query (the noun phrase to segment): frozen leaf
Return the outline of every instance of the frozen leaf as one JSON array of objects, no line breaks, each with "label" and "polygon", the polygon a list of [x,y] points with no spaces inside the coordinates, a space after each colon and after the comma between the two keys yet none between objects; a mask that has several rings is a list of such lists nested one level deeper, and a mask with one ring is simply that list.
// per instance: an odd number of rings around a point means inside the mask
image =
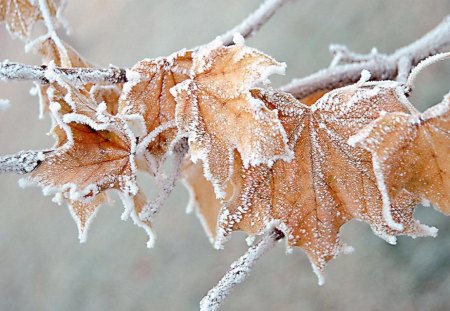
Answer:
[{"label": "frozen leaf", "polygon": [[[59,67],[71,68],[72,67],[93,67],[93,65],[82,57],[78,52],[67,43],[63,42],[64,47],[68,57],[67,61],[63,61],[66,57],[61,57],[61,53],[59,49],[52,38],[48,36],[44,36],[33,43],[32,48],[34,52],[42,57],[42,62],[47,65],[53,62],[54,66]],[[48,85],[36,84],[37,91],[39,96],[40,116],[43,117],[43,114],[49,112],[49,99],[47,95]],[[91,85],[85,85],[88,90],[91,88]],[[115,104],[117,107],[117,100]]]},{"label": "frozen leaf", "polygon": [[56,150],[46,155],[45,160],[31,173],[29,180],[37,183],[43,187],[45,192],[64,192],[70,200],[81,200],[93,197],[107,189],[117,189],[129,195],[133,195],[137,193],[133,151],[134,141],[129,130],[125,129],[125,124],[119,120],[113,120],[107,128],[96,129],[88,125],[73,122],[54,128],[57,139]]},{"label": "frozen leaf", "polygon": [[67,63],[63,61],[59,51],[58,47],[54,41],[50,36],[44,36],[33,42],[32,48],[35,53],[41,56],[42,60],[44,64],[48,64],[53,61],[57,67],[63,67],[67,68],[74,67],[94,67],[90,62],[86,60],[71,46],[67,43],[63,42],[64,47],[66,50],[69,58],[69,62]]},{"label": "frozen leaf", "polygon": [[447,94],[442,102],[422,113],[417,112],[408,114],[403,112],[387,113],[376,120],[354,137],[351,142],[366,149],[372,153],[373,166],[376,171],[377,180],[381,187],[385,189],[384,203],[387,210],[390,205],[390,201],[400,192],[405,189],[419,196],[426,201],[430,201],[437,209],[446,214],[450,215],[450,94]]},{"label": "frozen leaf", "polygon": [[129,195],[134,195],[138,192],[135,183],[135,166],[134,162],[135,138],[125,121],[108,113],[105,106],[97,105],[90,97],[90,93],[83,88],[78,89],[61,78],[53,84],[50,90],[53,110],[52,112],[57,123],[53,129],[53,133],[56,139],[55,150],[48,154],[39,167],[33,171],[29,179],[37,183],[52,192],[63,192],[72,200],[91,198],[104,190],[112,188],[120,190]]},{"label": "frozen leaf", "polygon": [[224,202],[219,218],[216,244],[219,248],[228,234],[235,230],[242,230],[251,235],[260,234],[269,226],[275,224],[286,236],[288,245],[302,248],[308,255],[316,273],[320,276],[327,262],[342,252],[348,250],[339,238],[339,232],[342,225],[354,218],[368,223],[375,233],[391,243],[395,243],[395,236],[401,234],[419,236],[436,234],[433,230],[413,219],[414,206],[418,202],[417,197],[405,191],[399,192],[393,201],[392,215],[396,222],[402,224],[403,230],[396,230],[391,228],[383,215],[382,195],[378,188],[372,165],[370,153],[361,148],[351,147],[347,142],[349,137],[377,118],[382,111],[403,111],[403,105],[397,100],[390,100],[396,97],[396,88],[393,82],[385,82],[377,85],[351,86],[334,90],[326,94],[311,106],[304,105],[289,94],[262,90],[252,90],[253,95],[264,101],[270,107],[277,110],[295,154],[295,158],[290,162],[279,160],[272,167],[262,166],[246,168],[238,162],[232,181],[234,188],[234,195]]},{"label": "frozen leaf", "polygon": [[169,90],[175,85],[189,77],[189,71],[192,64],[191,51],[181,51],[165,58],[152,59],[146,59],[139,62],[128,72],[130,79],[124,86],[124,91],[120,99],[120,113],[129,119],[139,122],[142,126],[141,130],[144,135],[156,133],[153,138],[146,147],[146,156],[155,163],[157,169],[168,151],[170,145],[177,135],[177,130],[172,126],[160,131],[161,127],[174,122],[175,108],[176,102]]},{"label": "frozen leaf", "polygon": [[[7,29],[10,33],[23,39],[28,38],[36,21],[42,19],[42,17],[38,6],[37,1],[23,0],[0,0],[0,22],[6,22]],[[51,16],[55,16],[61,4],[61,1],[55,0],[48,0],[47,3],[49,10]]]},{"label": "frozen leaf", "polygon": [[266,82],[269,75],[284,72],[284,66],[261,52],[239,44],[228,47],[223,46],[221,42],[217,40],[212,43],[201,48],[193,54],[193,65],[190,78],[172,88],[171,91],[177,101],[176,112],[176,123],[182,135],[186,135],[189,139],[190,153],[191,159],[195,162],[202,159],[206,176],[214,185],[217,195],[224,197],[223,189],[226,182],[232,174],[232,167],[234,150],[239,151],[245,166],[265,163],[270,164],[277,159],[289,157],[285,133],[275,112],[267,109],[263,103],[250,95],[249,89],[259,83]]},{"label": "frozen leaf", "polygon": [[218,216],[221,208],[221,201],[216,198],[212,184],[204,177],[201,162],[196,163],[186,160],[182,168],[182,172],[184,184],[190,193],[190,201],[187,209],[189,213],[194,209],[196,209],[196,213],[208,236],[212,243],[216,237]]},{"label": "frozen leaf", "polygon": [[99,208],[107,199],[106,194],[102,193],[94,197],[94,199],[86,203],[79,201],[73,201],[69,200],[68,205],[71,213],[77,225],[78,230],[79,234],[78,237],[81,242],[85,242],[87,238],[87,232],[91,223]]}]

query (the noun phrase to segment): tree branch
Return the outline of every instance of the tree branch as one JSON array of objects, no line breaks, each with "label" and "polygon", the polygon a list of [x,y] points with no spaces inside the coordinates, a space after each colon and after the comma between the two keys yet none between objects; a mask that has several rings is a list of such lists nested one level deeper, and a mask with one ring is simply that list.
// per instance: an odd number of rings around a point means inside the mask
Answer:
[{"label": "tree branch", "polygon": [[[57,67],[52,70],[62,73],[69,81],[76,83],[81,82],[82,84],[91,83],[109,83],[114,84],[127,82],[126,71],[127,70],[114,67],[106,68],[61,68]],[[31,81],[37,81],[43,84],[48,84],[49,81],[46,77],[47,66],[36,66],[6,61],[1,63],[0,64],[0,80]]]},{"label": "tree branch", "polygon": [[233,43],[233,38],[234,34],[239,33],[245,38],[249,38],[253,36],[282,6],[290,0],[267,0],[263,3],[262,3],[258,9],[252,13],[238,25],[224,34],[220,36],[225,46]]},{"label": "tree branch", "polygon": [[212,288],[204,298],[200,301],[200,311],[213,311],[218,309],[224,300],[235,286],[245,281],[254,265],[264,254],[275,246],[277,241],[283,238],[285,236],[280,230],[274,229],[267,234],[255,245],[249,248],[247,252],[231,265],[230,269],[214,288]]},{"label": "tree branch", "polygon": [[[301,79],[296,79],[284,86],[280,88],[282,91],[290,93],[299,99],[320,90],[327,90],[343,86],[357,82],[363,69],[370,71],[372,80],[383,80],[388,79],[393,80],[397,77],[399,62],[405,64],[405,58],[410,60],[411,68],[427,57],[442,51],[449,47],[450,43],[450,16],[447,16],[440,24],[421,38],[389,55],[375,54],[373,58],[364,60],[364,57],[359,57],[360,62],[335,66],[332,68],[321,70],[311,75]],[[352,53],[353,57],[361,55]]]},{"label": "tree branch", "polygon": [[20,151],[18,154],[5,156],[0,157],[0,174],[7,173],[25,174],[32,171],[41,163],[44,158],[44,152],[40,151],[34,151],[31,150],[27,151]]}]

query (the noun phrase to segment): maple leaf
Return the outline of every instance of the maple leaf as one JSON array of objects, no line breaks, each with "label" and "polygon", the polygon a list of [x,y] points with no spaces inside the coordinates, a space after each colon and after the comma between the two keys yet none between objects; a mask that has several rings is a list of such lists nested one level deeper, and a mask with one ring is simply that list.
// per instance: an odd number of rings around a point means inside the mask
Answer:
[{"label": "maple leaf", "polygon": [[[6,22],[7,29],[12,34],[24,39],[29,37],[35,22],[43,18],[42,17],[38,5],[29,0],[0,0],[0,22]],[[55,17],[61,5],[61,1],[55,0],[48,0],[47,3],[50,15]]]},{"label": "maple leaf", "polygon": [[147,160],[150,161],[151,171],[156,171],[167,153],[171,144],[176,137],[178,132],[174,125],[176,101],[169,91],[173,86],[189,77],[189,71],[192,64],[191,51],[182,50],[168,57],[155,59],[145,59],[134,65],[128,73],[129,81],[124,86],[124,90],[120,99],[119,108],[120,113],[130,120],[134,120],[140,122],[143,135],[151,135],[152,139],[145,143],[146,155]]},{"label": "maple leaf", "polygon": [[424,202],[429,201],[440,211],[448,215],[450,214],[450,94],[447,94],[441,103],[430,108],[423,113],[416,112],[410,113],[399,112],[395,113],[386,113],[369,125],[358,134],[351,138],[350,142],[371,151],[374,168],[379,185],[384,191],[383,202],[386,210],[389,210],[391,199],[404,189],[418,195]]},{"label": "maple leaf", "polygon": [[177,101],[175,119],[178,127],[182,134],[189,138],[190,156],[193,161],[202,160],[206,176],[213,184],[218,196],[224,196],[223,189],[232,172],[233,151],[237,150],[242,157],[245,166],[263,163],[271,163],[280,158],[289,158],[290,154],[286,144],[286,136],[275,112],[267,109],[261,101],[251,96],[249,89],[259,83],[266,81],[268,76],[273,73],[280,73],[284,71],[284,66],[263,53],[240,44],[224,47],[219,39],[193,53],[193,63],[190,78],[174,86],[171,91]]},{"label": "maple leaf", "polygon": [[393,202],[392,215],[397,222],[403,225],[402,230],[392,229],[383,216],[382,195],[378,188],[372,165],[370,153],[363,149],[351,147],[347,142],[348,138],[379,116],[382,111],[404,111],[402,102],[391,99],[397,93],[393,82],[383,82],[378,85],[352,86],[334,90],[326,94],[310,107],[293,98],[290,94],[258,89],[253,90],[252,94],[262,100],[271,108],[277,110],[295,154],[295,158],[290,162],[279,160],[271,167],[263,165],[246,169],[237,154],[234,163],[235,169],[226,198],[222,202],[217,223],[210,222],[210,231],[215,230],[215,246],[220,247],[233,230],[242,230],[251,235],[260,234],[268,227],[274,225],[286,235],[288,245],[302,248],[311,260],[314,270],[319,275],[319,282],[323,281],[322,274],[327,262],[341,253],[350,250],[339,240],[340,227],[352,219],[357,219],[368,223],[375,233],[387,241],[394,244],[396,235],[426,236],[436,234],[435,229],[422,225],[413,218],[414,207],[419,199],[405,190],[398,193]]},{"label": "maple leaf", "polygon": [[25,181],[25,184],[38,184],[43,188],[44,194],[55,194],[55,201],[59,203],[66,201],[79,229],[79,236],[81,241],[85,240],[88,225],[101,204],[105,203],[108,191],[114,191],[118,193],[125,206],[124,219],[130,216],[137,225],[144,228],[150,237],[148,246],[152,246],[153,238],[150,222],[140,220],[139,215],[147,201],[139,191],[136,181],[136,166],[134,158],[136,146],[136,139],[125,120],[109,113],[105,101],[98,105],[92,98],[90,93],[84,88],[78,89],[66,81],[61,77],[57,77],[48,91],[51,102],[50,109],[57,123],[52,130],[57,142],[52,150],[47,152],[44,159]]},{"label": "maple leaf", "polygon": [[202,165],[199,160],[196,164],[188,160],[182,166],[183,183],[190,193],[190,201],[188,205],[187,210],[189,213],[196,209],[196,214],[200,220],[201,223],[211,242],[213,243],[216,237],[217,225],[217,221],[221,207],[221,201],[216,198],[213,186],[204,176]]},{"label": "maple leaf", "polygon": [[[68,58],[60,56],[62,55],[60,50],[54,41],[50,36],[43,36],[34,42],[31,47],[35,53],[42,57],[42,62],[47,65],[52,64],[57,67],[63,67],[67,68],[76,67],[85,67],[83,68],[93,67],[93,65],[82,57],[75,49],[65,42],[62,43]],[[49,112],[49,107],[50,101],[47,95],[49,85],[43,85],[39,83],[35,83],[36,92],[39,97],[39,102],[40,118],[43,118],[44,114]],[[89,90],[93,84],[89,84],[84,87]],[[93,95],[98,99],[102,96]],[[104,96],[101,100],[105,100]],[[117,107],[117,99],[115,104]]]}]

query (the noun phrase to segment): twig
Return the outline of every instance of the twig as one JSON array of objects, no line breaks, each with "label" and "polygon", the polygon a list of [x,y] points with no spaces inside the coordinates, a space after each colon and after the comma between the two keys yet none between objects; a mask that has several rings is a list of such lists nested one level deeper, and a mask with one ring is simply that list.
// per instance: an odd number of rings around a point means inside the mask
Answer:
[{"label": "twig", "polygon": [[39,0],[39,8],[41,12],[43,19],[49,35],[55,43],[55,44],[60,55],[61,63],[67,66],[71,65],[70,59],[67,51],[64,45],[59,37],[56,32],[49,9],[48,5],[47,0]]},{"label": "twig", "polygon": [[[376,80],[395,79],[398,73],[398,68],[400,59],[410,59],[411,69],[422,60],[429,56],[445,50],[450,44],[450,16],[447,16],[438,26],[418,40],[402,48],[387,56],[377,57],[378,53],[370,60],[354,63],[335,66],[335,67],[322,70],[305,78],[293,80],[292,82],[280,88],[280,90],[291,93],[299,99],[320,90],[327,90],[357,82],[360,78],[361,71],[365,69],[370,71],[372,80]],[[100,83],[104,82],[114,84],[127,82],[126,69],[113,67],[109,68],[55,68],[66,76],[69,81],[87,83]],[[4,62],[0,64],[0,80],[33,80],[45,84],[49,82],[45,77],[46,66],[32,66],[18,63]],[[401,75],[406,74],[402,71]]]},{"label": "twig", "polygon": [[224,300],[235,286],[245,281],[254,265],[264,254],[275,246],[277,241],[283,238],[285,236],[280,230],[274,229],[267,234],[255,245],[249,248],[247,252],[231,265],[230,269],[214,288],[212,288],[204,298],[200,301],[200,311],[213,311],[218,309]]},{"label": "twig", "polygon": [[161,179],[158,179],[158,183],[160,188],[156,197],[156,198],[144,206],[141,213],[139,214],[139,218],[144,221],[152,221],[154,217],[160,210],[166,201],[173,190],[179,177],[184,157],[188,151],[188,143],[186,138],[182,138],[181,140],[175,143],[173,153],[174,154],[173,165],[172,171],[169,176]]},{"label": "twig", "polygon": [[44,159],[44,153],[41,151],[34,151],[28,150],[30,151],[20,151],[18,154],[5,156],[0,157],[0,174],[7,173],[25,174],[34,170]]},{"label": "twig", "polygon": [[331,65],[330,66],[331,68],[336,66],[342,63],[353,63],[366,62],[378,57],[378,58],[382,58],[386,56],[386,55],[378,53],[377,49],[373,48],[369,54],[362,54],[353,52],[349,50],[346,46],[337,44],[333,44],[329,46],[329,50],[334,57]]},{"label": "twig", "polygon": [[283,91],[288,92],[299,98],[309,95],[319,90],[326,90],[347,85],[359,81],[361,71],[365,69],[370,71],[373,80],[395,79],[398,73],[398,67],[400,59],[405,58],[409,58],[412,68],[422,60],[429,56],[445,50],[450,44],[450,16],[447,16],[440,24],[421,38],[385,57],[376,57],[357,63],[346,64],[323,70],[301,79],[296,79],[279,89]]},{"label": "twig", "polygon": [[[106,68],[60,68],[56,67],[55,69],[63,74],[71,82],[75,83],[80,82],[84,84],[89,83],[110,83],[114,84],[127,82],[126,71],[127,70],[114,67]],[[37,81],[44,85],[50,83],[46,77],[47,66],[36,66],[6,61],[1,63],[0,64],[0,80],[32,81]]]},{"label": "twig", "polygon": [[249,38],[253,36],[282,6],[290,0],[267,0],[261,4],[259,8],[251,14],[244,20],[238,25],[224,34],[220,36],[225,46],[233,43],[233,38],[234,34],[239,33],[245,38]]}]

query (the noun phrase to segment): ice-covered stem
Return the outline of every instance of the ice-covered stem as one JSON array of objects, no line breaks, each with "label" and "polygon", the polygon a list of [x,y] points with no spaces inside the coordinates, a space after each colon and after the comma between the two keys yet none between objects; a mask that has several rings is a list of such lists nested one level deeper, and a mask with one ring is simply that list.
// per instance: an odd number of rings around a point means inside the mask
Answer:
[{"label": "ice-covered stem", "polygon": [[334,56],[331,67],[335,67],[339,64],[346,63],[353,63],[366,62],[371,60],[375,58],[381,58],[386,56],[386,55],[378,53],[377,49],[373,48],[369,54],[362,54],[353,52],[349,50],[346,46],[338,44],[331,44],[329,47],[330,53]]},{"label": "ice-covered stem", "polygon": [[70,64],[70,61],[67,50],[61,40],[57,34],[54,26],[53,21],[48,5],[47,0],[38,0],[39,8],[41,12],[43,19],[49,35],[55,43],[59,53],[62,64]]},{"label": "ice-covered stem", "polygon": [[[127,82],[126,71],[127,70],[114,67],[106,68],[60,68],[56,67],[54,70],[64,75],[70,82],[77,83],[105,83],[103,82],[114,84]],[[6,61],[0,63],[0,80],[32,81],[36,81],[42,84],[48,84],[49,82],[46,76],[47,66],[36,66]]]},{"label": "ice-covered stem", "polygon": [[234,34],[238,33],[242,35],[242,37],[247,38],[252,37],[285,3],[292,0],[267,0],[261,4],[259,8],[251,14],[238,25],[224,34],[220,36],[225,45],[233,44],[233,38]]},{"label": "ice-covered stem", "polygon": [[[362,70],[367,69],[371,74],[372,80],[380,80],[389,79],[394,80],[398,74],[399,64],[411,63],[411,69],[422,60],[429,56],[442,51],[450,46],[450,16],[447,16],[439,25],[416,41],[404,47],[397,50],[391,54],[386,56],[376,57],[380,54],[374,54],[373,58],[368,57],[366,61],[362,60],[361,62],[340,65],[320,71],[304,78],[294,80],[281,88],[281,90],[293,94],[296,98],[301,98],[320,90],[327,90],[347,85],[358,81]],[[352,54],[352,56],[362,56],[358,54]],[[404,71],[400,75],[405,76]]]},{"label": "ice-covered stem", "polygon": [[254,265],[264,254],[275,246],[277,241],[283,238],[284,234],[280,231],[276,229],[273,229],[262,238],[257,244],[250,247],[247,252],[231,265],[230,269],[214,288],[212,288],[204,298],[200,301],[200,311],[211,311],[218,310],[221,304],[235,286],[245,281]]},{"label": "ice-covered stem", "polygon": [[179,178],[180,173],[182,164],[184,157],[188,151],[188,143],[186,138],[182,138],[179,142],[175,143],[173,153],[174,155],[173,166],[171,174],[161,180],[158,180],[160,187],[157,197],[153,200],[144,206],[142,211],[139,216],[141,220],[146,221],[152,221],[154,217],[160,210],[164,204],[175,187],[176,182]]},{"label": "ice-covered stem", "polygon": [[14,155],[0,156],[0,174],[7,173],[25,174],[34,170],[44,159],[44,153],[41,151],[34,151],[28,150],[30,151],[21,151]]}]

